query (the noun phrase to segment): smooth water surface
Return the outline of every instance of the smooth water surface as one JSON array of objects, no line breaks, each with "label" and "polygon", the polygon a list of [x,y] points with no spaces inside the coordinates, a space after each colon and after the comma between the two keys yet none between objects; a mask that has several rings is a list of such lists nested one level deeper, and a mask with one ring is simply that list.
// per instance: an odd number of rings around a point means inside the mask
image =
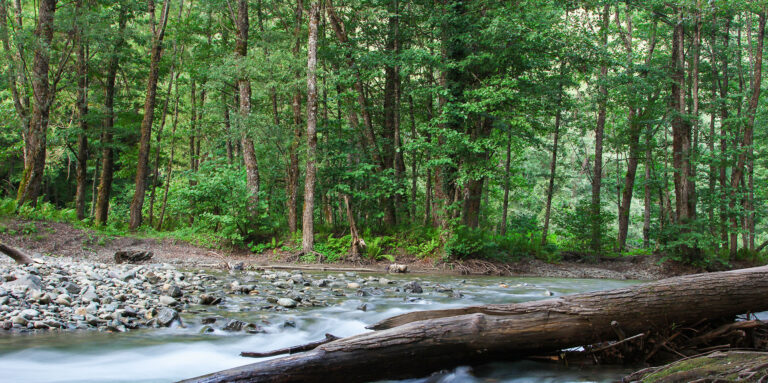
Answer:
[{"label": "smooth water surface", "polygon": [[[228,295],[224,304],[214,307],[193,306],[183,314],[184,327],[138,330],[122,333],[86,332],[65,332],[24,335],[0,335],[0,382],[172,382],[254,362],[256,359],[238,357],[241,350],[262,352],[306,343],[322,339],[327,332],[342,337],[366,332],[366,326],[391,316],[416,310],[429,310],[495,303],[522,302],[581,292],[619,288],[636,282],[624,281],[537,278],[461,277],[413,275],[384,276],[394,281],[381,295],[357,296],[354,290],[345,289],[346,297],[333,296],[328,289],[312,288],[311,293],[327,300],[330,306],[297,309],[282,311],[263,310],[250,295]],[[406,381],[414,382],[611,382],[629,371],[606,368],[581,369],[526,361],[490,364],[473,368],[463,367],[427,378]],[[219,330],[206,334],[200,334],[202,318],[217,315],[260,324],[267,332],[263,334],[227,333]],[[423,294],[409,294],[395,289],[412,280],[418,280],[424,289]],[[217,274],[217,278],[238,279],[242,274]],[[338,275],[332,273],[324,275],[304,273],[312,278]],[[368,303],[367,312],[358,308],[364,303]],[[444,292],[445,288],[453,288],[454,294]],[[359,275],[358,279],[362,281],[369,275]]]}]

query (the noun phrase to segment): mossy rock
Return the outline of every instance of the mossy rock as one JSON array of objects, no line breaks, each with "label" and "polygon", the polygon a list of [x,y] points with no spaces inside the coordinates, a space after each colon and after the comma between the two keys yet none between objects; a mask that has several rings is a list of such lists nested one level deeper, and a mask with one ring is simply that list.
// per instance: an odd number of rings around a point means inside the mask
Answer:
[{"label": "mossy rock", "polygon": [[623,382],[661,383],[706,382],[768,382],[768,353],[762,352],[736,351],[723,352],[717,351],[711,353],[681,360],[664,366],[647,369],[637,372],[623,379]]}]

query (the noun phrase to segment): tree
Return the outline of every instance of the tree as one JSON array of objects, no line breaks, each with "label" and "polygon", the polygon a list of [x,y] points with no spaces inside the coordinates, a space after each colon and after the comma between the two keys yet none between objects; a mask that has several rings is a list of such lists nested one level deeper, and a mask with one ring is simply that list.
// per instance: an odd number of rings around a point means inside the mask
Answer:
[{"label": "tree", "polygon": [[[31,81],[34,97],[28,129],[25,133],[25,161],[24,172],[17,192],[17,203],[21,205],[28,203],[35,207],[41,194],[43,173],[45,165],[46,153],[46,137],[49,123],[50,109],[53,103],[56,91],[56,79],[53,84],[49,79],[50,55],[50,47],[53,41],[54,27],[54,18],[57,2],[56,0],[41,0],[39,3],[38,22],[34,33],[39,42],[34,49]],[[22,111],[19,115],[24,115],[27,113]],[[60,74],[56,77],[60,79]]]},{"label": "tree", "polygon": [[[608,94],[606,85],[608,69],[607,63],[603,57],[600,67],[600,75],[598,81],[598,110],[597,121],[595,127],[595,148],[592,187],[591,213],[593,218],[591,232],[591,249],[596,254],[602,253],[602,240],[601,207],[601,191],[603,167],[603,140],[606,117],[607,101]],[[610,7],[609,4],[605,4],[601,15],[600,38],[600,43],[603,48],[607,50],[608,40],[609,16]]]},{"label": "tree", "polygon": [[317,63],[317,48],[320,7],[318,1],[312,1],[310,6],[309,17],[308,55],[307,66],[307,153],[304,200],[304,206],[302,218],[302,252],[307,253],[314,252],[314,203],[316,176],[317,119],[318,106],[317,93],[317,77],[316,73]]},{"label": "tree", "polygon": [[135,230],[142,224],[142,211],[147,185],[147,177],[149,170],[149,163],[150,141],[156,101],[157,86],[159,75],[159,66],[163,51],[163,41],[169,16],[170,0],[164,0],[159,22],[156,20],[154,0],[148,0],[148,8],[152,40],[151,45],[150,65],[144,107],[144,115],[141,125],[140,131],[139,152],[135,182],[135,192],[130,207],[130,230]]}]

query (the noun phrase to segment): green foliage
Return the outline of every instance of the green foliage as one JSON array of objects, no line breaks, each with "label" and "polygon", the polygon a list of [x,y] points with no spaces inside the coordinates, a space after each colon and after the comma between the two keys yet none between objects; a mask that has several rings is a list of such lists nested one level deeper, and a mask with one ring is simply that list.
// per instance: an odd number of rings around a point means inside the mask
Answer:
[{"label": "green foliage", "polygon": [[38,229],[35,223],[36,222],[28,222],[21,225],[19,231],[22,235],[30,235],[34,234],[38,232]]},{"label": "green foliage", "polygon": [[491,256],[496,249],[496,245],[493,241],[491,234],[484,230],[471,228],[463,225],[458,227],[454,230],[453,234],[448,240],[445,246],[445,250],[446,254],[452,257],[460,259],[477,258],[483,258]]},{"label": "green foliage", "polygon": [[267,250],[274,250],[283,246],[283,242],[276,239],[276,237],[272,237],[271,241],[269,242],[255,244],[254,242],[250,242],[248,246],[252,253],[260,254]]},{"label": "green foliage", "polygon": [[605,251],[611,248],[613,242],[609,236],[609,225],[615,221],[615,215],[606,209],[601,209],[601,214],[598,218],[593,216],[591,208],[591,201],[587,199],[582,199],[574,205],[563,206],[554,213],[553,218],[554,223],[562,230],[566,237],[566,241],[565,246],[579,251],[583,251],[589,248],[591,242],[593,226],[598,225],[601,237],[601,243]]},{"label": "green foliage", "polygon": [[347,254],[351,241],[351,234],[336,238],[331,234],[321,241],[316,241],[314,250],[324,256],[327,262],[334,262],[343,258],[343,256]]},{"label": "green foliage", "polygon": [[378,236],[380,237],[375,237],[366,242],[366,256],[374,260],[386,259],[391,262],[395,262],[395,257],[392,255],[385,252],[392,249],[392,245],[394,241],[394,238],[389,236]]},{"label": "green foliage", "polygon": [[16,213],[17,204],[15,200],[10,198],[4,198],[0,200],[0,217],[10,216]]}]

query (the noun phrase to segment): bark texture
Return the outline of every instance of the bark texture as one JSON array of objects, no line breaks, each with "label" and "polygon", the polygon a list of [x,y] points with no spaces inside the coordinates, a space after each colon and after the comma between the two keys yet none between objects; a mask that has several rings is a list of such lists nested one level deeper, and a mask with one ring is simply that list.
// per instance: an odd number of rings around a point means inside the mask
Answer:
[{"label": "bark texture", "polygon": [[35,207],[42,190],[42,181],[46,157],[46,138],[49,121],[50,108],[55,94],[49,81],[50,47],[53,39],[54,25],[54,18],[57,2],[56,0],[41,0],[39,4],[37,25],[34,34],[41,43],[36,45],[34,53],[31,79],[34,97],[31,117],[28,130],[25,136],[25,163],[23,175],[18,189],[17,200],[19,205],[27,203]]},{"label": "bark texture", "polygon": [[103,128],[101,136],[102,152],[101,165],[102,169],[99,181],[98,194],[95,210],[95,221],[98,225],[105,224],[108,218],[109,202],[112,186],[114,171],[114,152],[112,143],[113,139],[114,117],[114,101],[116,80],[119,67],[119,51],[122,47],[124,40],[123,34],[127,23],[127,12],[124,8],[120,8],[118,35],[108,65],[105,84],[104,108],[105,114],[103,122]]},{"label": "bark texture", "polygon": [[302,228],[303,232],[302,245],[303,253],[312,252],[314,247],[314,191],[316,180],[317,114],[318,110],[316,69],[317,65],[317,51],[318,29],[320,7],[318,2],[314,0],[311,4],[309,19],[309,27],[307,73],[307,154],[305,183],[304,206],[302,220]]},{"label": "bark texture", "polygon": [[159,75],[159,66],[163,51],[163,41],[167,24],[170,0],[165,0],[162,8],[159,25],[156,26],[154,6],[154,2],[150,0],[149,5],[150,18],[153,37],[151,51],[150,64],[144,108],[144,114],[141,125],[140,131],[139,152],[137,164],[137,171],[135,181],[135,192],[130,207],[130,219],[129,226],[131,230],[135,230],[143,223],[142,210],[146,193],[149,168],[150,140],[156,102],[157,86]]},{"label": "bark texture", "polygon": [[309,382],[336,381],[355,382],[423,376],[437,370],[467,363],[512,359],[538,353],[558,351],[564,348],[615,340],[619,337],[612,322],[616,322],[625,334],[634,334],[672,326],[679,326],[705,319],[728,317],[747,312],[756,312],[768,309],[768,266],[726,272],[690,275],[619,289],[574,295],[518,304],[501,304],[442,310],[413,312],[388,319],[370,327],[381,330],[346,338],[322,345],[309,352],[252,364],[188,380],[185,382]]}]

